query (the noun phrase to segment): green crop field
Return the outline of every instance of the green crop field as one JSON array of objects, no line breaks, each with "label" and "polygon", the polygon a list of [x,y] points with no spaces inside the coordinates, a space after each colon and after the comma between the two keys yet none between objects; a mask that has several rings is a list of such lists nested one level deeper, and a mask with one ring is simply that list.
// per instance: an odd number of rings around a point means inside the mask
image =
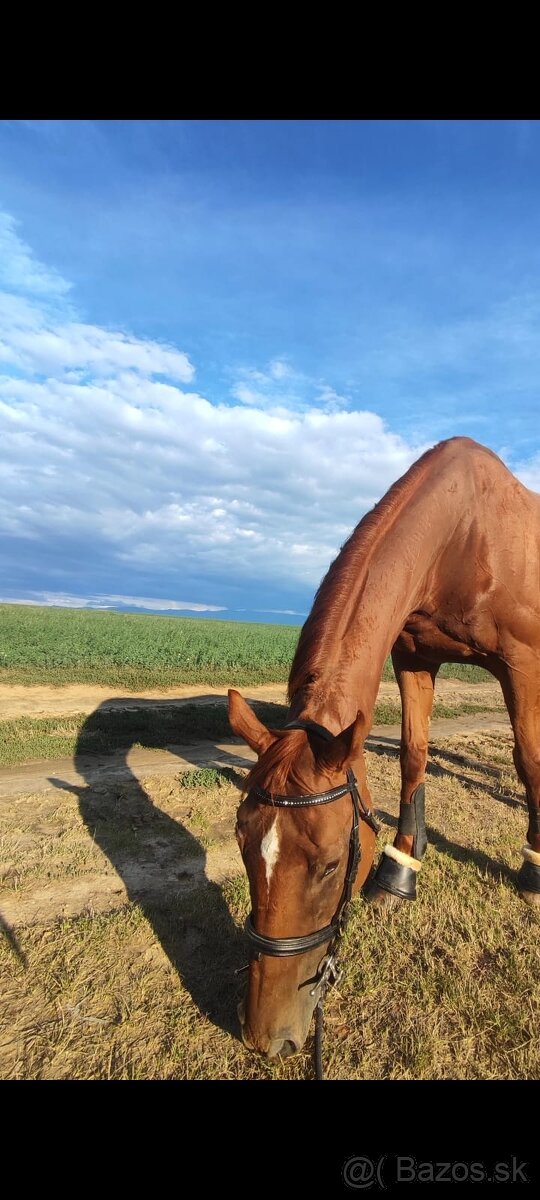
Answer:
[{"label": "green crop field", "polygon": [[286,680],[299,633],[298,626],[252,624],[200,619],[12,605],[0,605],[0,681],[7,683],[95,683],[136,689],[171,686],[177,683],[198,683],[216,685],[276,682]]},{"label": "green crop field", "polygon": [[[300,626],[243,623],[214,620],[4,604],[0,606],[0,683],[39,684],[96,683],[135,691],[142,688],[164,688],[183,683],[238,686],[286,681],[300,630]],[[486,679],[486,673],[478,668],[465,666],[442,667],[441,675],[472,681]],[[390,659],[385,666],[383,678],[394,678]]]}]

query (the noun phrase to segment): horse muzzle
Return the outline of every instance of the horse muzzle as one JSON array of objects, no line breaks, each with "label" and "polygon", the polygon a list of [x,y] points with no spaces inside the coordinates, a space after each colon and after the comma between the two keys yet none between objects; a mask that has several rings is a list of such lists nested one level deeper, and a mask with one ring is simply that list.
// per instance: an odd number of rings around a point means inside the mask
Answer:
[{"label": "horse muzzle", "polygon": [[285,1058],[297,1053],[301,1047],[293,1036],[289,1035],[287,1031],[275,1037],[271,1038],[267,1036],[257,1040],[257,1044],[254,1044],[246,1034],[245,1027],[241,1027],[241,1031],[243,1043],[246,1048],[251,1051],[259,1054],[269,1059]]}]

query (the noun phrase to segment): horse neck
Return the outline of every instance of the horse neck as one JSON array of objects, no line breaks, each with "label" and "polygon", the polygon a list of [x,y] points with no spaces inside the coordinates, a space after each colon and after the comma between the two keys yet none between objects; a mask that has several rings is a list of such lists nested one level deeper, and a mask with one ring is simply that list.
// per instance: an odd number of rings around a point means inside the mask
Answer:
[{"label": "horse neck", "polygon": [[[354,720],[359,710],[363,711],[367,725],[371,723],[384,663],[396,638],[413,608],[417,582],[402,570],[398,571],[387,562],[374,558],[369,564],[358,587],[354,588],[336,623],[324,641],[324,665],[318,655],[313,672],[315,679],[292,696],[291,715],[307,715],[336,733],[345,728]],[[386,552],[380,559],[387,560]]]},{"label": "horse neck", "polygon": [[464,504],[470,485],[465,471],[454,463],[454,472],[462,475],[459,488],[448,488],[448,472],[444,462],[428,463],[429,471],[412,476],[416,486],[407,486],[408,475],[400,483],[403,493],[400,497],[398,484],[360,523],[330,569],[319,590],[313,609],[302,631],[289,682],[292,717],[308,716],[336,733],[347,727],[361,710],[370,728],[384,663],[409,614],[422,605],[422,599],[427,596],[437,560],[448,547],[468,505]]}]

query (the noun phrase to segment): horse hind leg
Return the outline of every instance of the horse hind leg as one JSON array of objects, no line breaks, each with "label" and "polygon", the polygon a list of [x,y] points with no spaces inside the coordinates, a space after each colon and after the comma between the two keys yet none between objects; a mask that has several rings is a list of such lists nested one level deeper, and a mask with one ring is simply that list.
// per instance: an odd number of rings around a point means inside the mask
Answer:
[{"label": "horse hind leg", "polygon": [[517,886],[520,897],[540,915],[540,714],[538,710],[538,695],[540,691],[540,680],[536,680],[538,687],[531,688],[531,676],[524,673],[518,678],[516,673],[512,673],[508,681],[503,681],[503,690],[513,728],[515,741],[513,755],[516,771],[525,788],[529,818],[526,843],[522,849],[523,862],[517,876]]},{"label": "horse hind leg", "polygon": [[402,719],[400,761],[401,767],[401,792],[398,830],[392,845],[385,845],[367,899],[373,904],[386,907],[396,905],[403,900],[416,899],[416,879],[427,844],[424,809],[425,799],[425,773],[427,758],[429,723],[433,705],[434,687],[438,666],[420,662],[413,656],[393,648],[392,657],[402,703]]}]

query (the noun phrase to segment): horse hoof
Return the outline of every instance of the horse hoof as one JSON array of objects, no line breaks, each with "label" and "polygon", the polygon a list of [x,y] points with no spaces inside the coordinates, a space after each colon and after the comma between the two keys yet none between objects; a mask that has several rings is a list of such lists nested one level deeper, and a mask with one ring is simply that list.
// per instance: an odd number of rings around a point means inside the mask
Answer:
[{"label": "horse hoof", "polygon": [[517,875],[517,888],[520,898],[535,912],[540,916],[540,866],[529,859],[529,855],[533,854],[529,847],[525,847],[523,852],[524,856],[527,855]]},{"label": "horse hoof", "polygon": [[403,898],[380,888],[375,884],[366,894],[366,899],[367,903],[377,908],[387,910],[392,909],[403,903]]},{"label": "horse hoof", "polygon": [[540,894],[536,892],[520,891],[518,893],[521,900],[524,901],[540,918]]}]

